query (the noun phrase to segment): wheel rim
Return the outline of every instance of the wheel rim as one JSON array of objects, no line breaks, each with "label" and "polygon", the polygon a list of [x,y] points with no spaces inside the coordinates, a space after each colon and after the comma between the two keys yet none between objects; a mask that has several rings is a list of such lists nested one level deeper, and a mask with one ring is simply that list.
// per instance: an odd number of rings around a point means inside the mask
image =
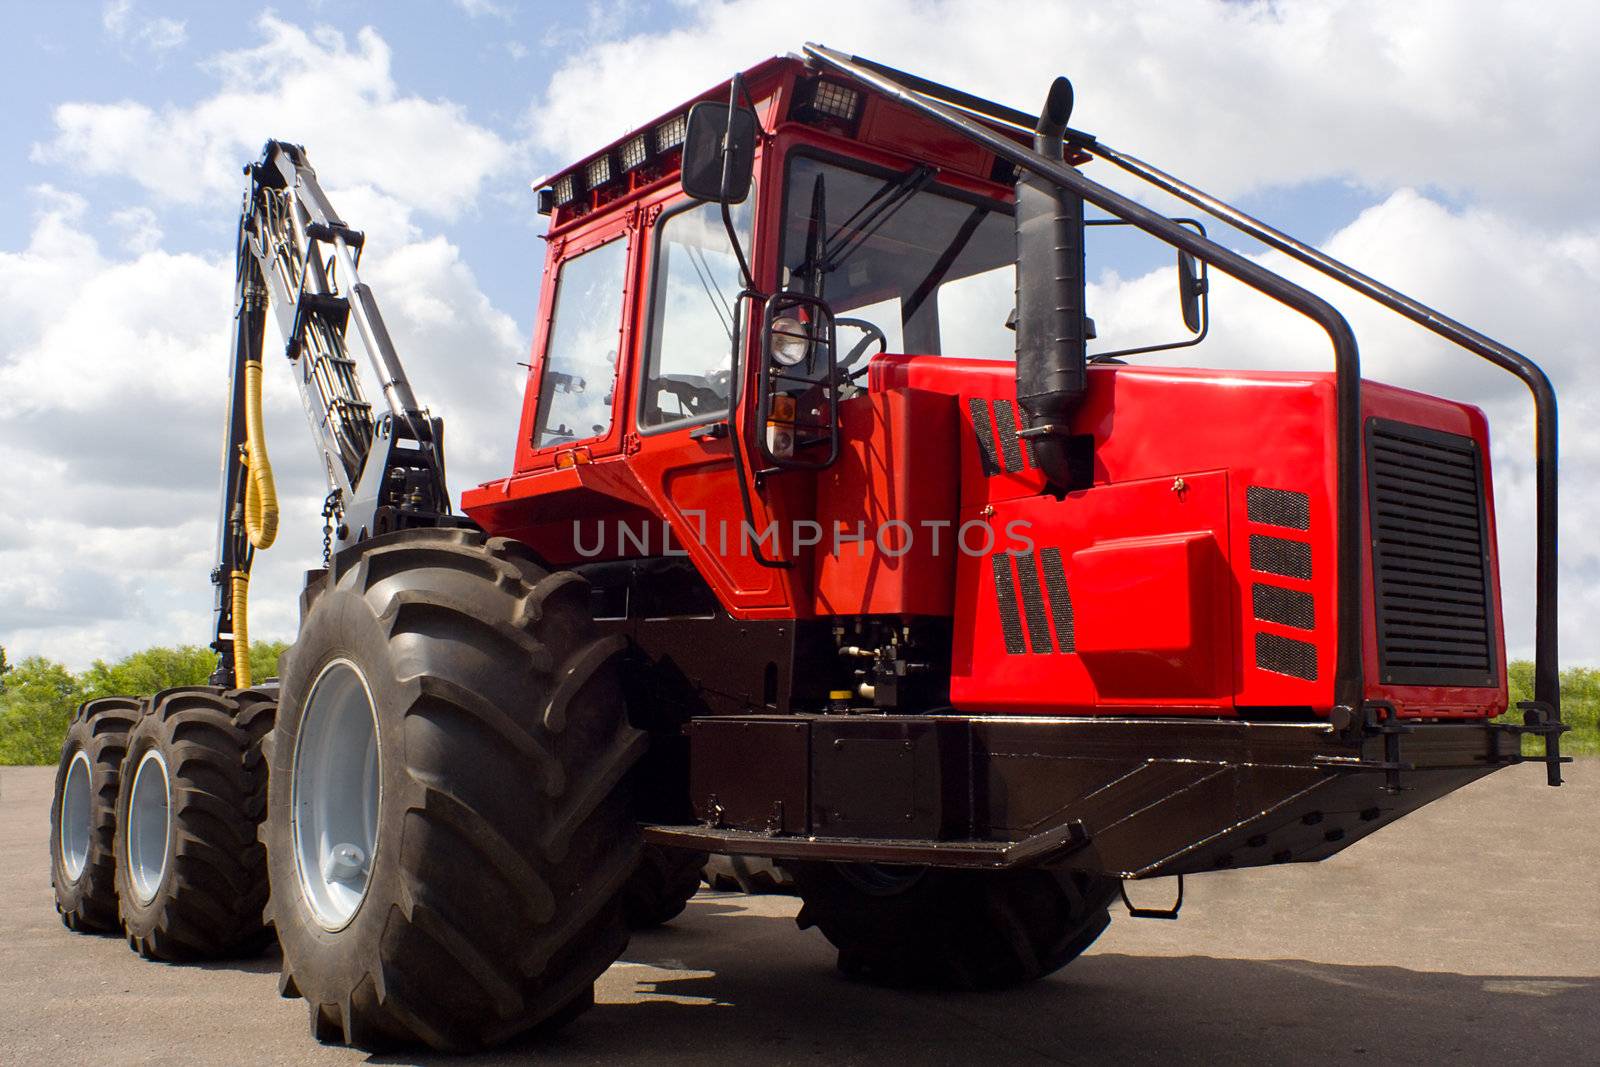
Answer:
[{"label": "wheel rim", "polygon": [[92,769],[86,752],[80,748],[71,760],[64,784],[60,817],[60,848],[63,866],[69,880],[76,882],[82,874],[87,862],[91,832],[92,782]]},{"label": "wheel rim", "polygon": [[292,824],[297,875],[303,898],[319,926],[332,932],[349,925],[367,895],[377,844],[380,785],[377,718],[369,687],[360,670],[350,660],[338,659],[325,666],[311,688],[301,722],[291,773]]},{"label": "wheel rim", "polygon": [[166,761],[158,750],[150,750],[144,754],[137,768],[131,790],[127,829],[129,870],[133,895],[140,904],[149,904],[157,894],[165,875],[170,838],[170,785]]}]

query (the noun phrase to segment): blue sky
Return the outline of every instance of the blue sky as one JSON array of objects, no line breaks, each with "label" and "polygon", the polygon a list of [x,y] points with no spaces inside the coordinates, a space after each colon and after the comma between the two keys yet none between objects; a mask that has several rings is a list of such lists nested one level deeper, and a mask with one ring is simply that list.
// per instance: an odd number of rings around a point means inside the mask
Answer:
[{"label": "blue sky", "polygon": [[[55,4],[4,3],[9,50],[0,78],[7,119],[0,154],[0,452],[9,473],[0,494],[0,639],[14,659],[36,651],[77,665],[153,643],[208,640],[215,475],[241,167],[269,136],[304,142],[338,208],[370,237],[362,276],[373,285],[420,395],[448,420],[454,490],[507,471],[544,247],[529,183],[742,68],[814,38],[1032,110],[1055,74],[1068,73],[1078,90],[1074,125],[1194,181],[1542,360],[1563,396],[1565,657],[1568,662],[1600,661],[1600,503],[1588,488],[1600,475],[1600,376],[1589,309],[1600,278],[1600,218],[1590,177],[1600,170],[1600,11],[1594,5],[1310,0],[1289,4],[1164,0],[1125,6],[1076,1],[1021,5],[1029,33],[996,33],[992,4],[961,0],[712,0],[530,5],[501,0],[377,3],[349,0],[253,5],[104,0]],[[1491,416],[1510,649],[1531,647],[1529,406],[1519,390],[1374,310],[1345,300],[1369,376],[1481,404]],[[317,558],[321,486],[286,370],[268,366],[269,428],[286,508],[284,540],[258,564],[253,633],[292,637],[297,576]],[[1142,238],[1103,238],[1090,308],[1098,323],[1135,343],[1171,334],[1171,252]],[[1325,341],[1247,292],[1217,281],[1212,340],[1180,358],[1231,366],[1326,366]],[[1224,232],[1228,243],[1294,274],[1278,257]]]}]

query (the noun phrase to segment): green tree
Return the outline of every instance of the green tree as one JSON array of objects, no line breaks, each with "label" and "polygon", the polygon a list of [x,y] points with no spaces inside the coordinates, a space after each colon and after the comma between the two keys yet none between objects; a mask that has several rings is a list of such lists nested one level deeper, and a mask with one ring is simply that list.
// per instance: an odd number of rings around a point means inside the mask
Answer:
[{"label": "green tree", "polygon": [[151,695],[164,689],[180,686],[205,685],[216,663],[215,654],[199,646],[186,645],[173,647],[152,647],[132,654],[112,663],[97,659],[82,675],[83,687],[90,697],[113,695]]},{"label": "green tree", "polygon": [[26,658],[9,671],[4,693],[0,695],[0,764],[50,764],[57,760],[64,735],[72,713],[84,697],[80,681],[61,664],[37,656]]},{"label": "green tree", "polygon": [[276,641],[256,641],[251,643],[249,658],[253,682],[259,684],[270,678],[278,677],[277,659],[290,647],[290,642]]},{"label": "green tree", "polygon": [[[149,696],[174,686],[206,684],[216,664],[215,654],[198,646],[152,647],[110,663],[99,659],[77,676],[62,665],[40,657],[29,657],[10,670],[0,691],[0,764],[48,764],[56,761],[72,712],[85,700],[110,695]],[[289,645],[279,641],[252,642],[250,653],[253,679],[259,683],[277,674],[276,660]]]},{"label": "green tree", "polygon": [[5,688],[4,676],[12,670],[7,660],[6,654],[4,646],[0,646],[0,692],[3,692]]}]

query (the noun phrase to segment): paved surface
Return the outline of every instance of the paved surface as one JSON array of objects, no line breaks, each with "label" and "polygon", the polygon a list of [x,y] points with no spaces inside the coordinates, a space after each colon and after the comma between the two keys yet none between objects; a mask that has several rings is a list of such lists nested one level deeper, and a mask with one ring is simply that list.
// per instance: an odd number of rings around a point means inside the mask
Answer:
[{"label": "paved surface", "polygon": [[[1046,981],[1006,994],[929,995],[878,990],[840,978],[820,934],[795,929],[793,899],[703,893],[671,927],[640,936],[597,986],[597,1006],[556,1038],[457,1063],[972,1063],[1421,1063],[1596,1062],[1600,1055],[1600,761],[1576,764],[1567,787],[1549,791],[1531,766],[1502,771],[1319,864],[1192,878],[1183,919],[1176,923],[1118,918],[1090,954]],[[227,965],[179,966],[143,963],[117,938],[71,935],[57,921],[48,884],[49,769],[0,769],[0,1064],[82,1063],[353,1064],[370,1058],[354,1050],[318,1047],[308,1036],[304,1005],[276,998],[276,957]],[[1156,904],[1169,885],[1136,885],[1138,898]],[[431,1062],[401,1055],[371,1062]]]}]

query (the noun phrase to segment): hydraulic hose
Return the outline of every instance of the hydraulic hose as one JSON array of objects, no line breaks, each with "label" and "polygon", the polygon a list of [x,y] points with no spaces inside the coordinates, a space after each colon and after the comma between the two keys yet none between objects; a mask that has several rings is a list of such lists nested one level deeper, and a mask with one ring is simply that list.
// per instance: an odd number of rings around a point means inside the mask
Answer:
[{"label": "hydraulic hose", "polygon": [[249,574],[242,570],[234,570],[231,576],[231,592],[233,608],[233,661],[236,688],[247,689],[253,684],[249,659],[248,612],[248,592]]},{"label": "hydraulic hose", "polygon": [[[244,361],[246,438],[243,461],[246,481],[244,507],[245,532],[253,549],[266,549],[274,543],[278,529],[279,509],[265,438],[262,410],[262,363],[255,358]],[[235,568],[231,576],[231,594],[233,625],[233,654],[235,682],[238,688],[249,688],[252,682],[249,660],[248,611],[248,570]]]},{"label": "hydraulic hose", "polygon": [[266,446],[262,413],[262,364],[258,359],[245,360],[245,399],[247,483],[245,501],[245,526],[251,545],[257,549],[267,549],[275,540],[278,526],[279,512],[272,472]]}]

